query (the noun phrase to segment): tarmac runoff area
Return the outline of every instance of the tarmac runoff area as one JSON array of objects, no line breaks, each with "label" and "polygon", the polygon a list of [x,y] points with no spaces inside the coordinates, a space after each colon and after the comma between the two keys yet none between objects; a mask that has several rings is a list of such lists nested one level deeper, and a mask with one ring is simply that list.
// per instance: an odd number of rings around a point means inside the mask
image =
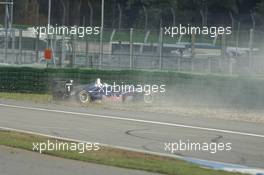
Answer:
[{"label": "tarmac runoff area", "polygon": [[125,169],[107,166],[88,163],[77,161],[60,158],[46,155],[42,155],[37,153],[8,147],[0,146],[0,174],[5,175],[12,175],[16,174],[23,175],[46,175],[50,174],[50,175],[54,174],[59,175],[87,174],[98,175],[116,175],[120,174],[125,175],[150,175],[155,173],[150,173],[141,171]]},{"label": "tarmac runoff area", "polygon": [[[217,119],[185,118],[175,115],[125,111],[103,110],[98,111],[98,109],[76,107],[65,109],[65,106],[33,104],[10,101],[0,101],[0,106],[1,116],[0,114],[1,127],[13,128],[56,136],[82,140],[90,142],[97,142],[120,147],[144,151],[148,151],[171,155],[164,151],[164,143],[188,139],[193,142],[211,142],[215,141],[228,142],[232,142],[232,150],[227,152],[220,152],[213,154],[201,151],[187,152],[177,152],[172,155],[177,155],[186,158],[191,157],[200,159],[195,163],[201,164],[201,159],[227,163],[226,165],[231,165],[236,164],[235,168],[244,168],[253,167],[257,169],[250,169],[251,174],[263,173],[264,163],[264,129],[263,124],[245,122],[221,120]],[[211,164],[207,162],[203,164]]]}]

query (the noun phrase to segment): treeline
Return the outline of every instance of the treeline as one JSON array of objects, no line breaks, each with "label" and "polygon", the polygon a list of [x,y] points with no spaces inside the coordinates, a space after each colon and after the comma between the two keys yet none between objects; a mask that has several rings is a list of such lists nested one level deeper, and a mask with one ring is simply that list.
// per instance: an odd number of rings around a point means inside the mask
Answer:
[{"label": "treeline", "polygon": [[[250,26],[252,23],[252,14],[256,21],[256,27],[260,28],[264,26],[264,1],[262,0],[105,0],[105,26],[108,28],[129,28],[131,27],[144,29],[157,28],[161,26],[184,23],[200,25],[204,24],[213,25],[231,25],[231,15],[236,22],[241,21],[242,24]],[[101,0],[52,0],[51,24],[78,25],[100,25]],[[18,24],[33,25],[47,24],[48,4],[48,0],[18,0],[14,2],[14,22]],[[4,8],[2,5],[0,12],[4,12]],[[120,11],[122,11],[121,17],[120,15]],[[1,13],[2,17],[5,13]]]}]

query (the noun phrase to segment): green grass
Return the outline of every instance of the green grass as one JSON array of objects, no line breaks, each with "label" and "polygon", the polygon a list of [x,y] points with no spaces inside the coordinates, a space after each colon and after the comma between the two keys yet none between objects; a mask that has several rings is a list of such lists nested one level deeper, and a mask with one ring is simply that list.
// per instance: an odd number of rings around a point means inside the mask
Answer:
[{"label": "green grass", "polygon": [[[43,153],[54,156],[87,162],[119,167],[147,171],[151,172],[167,174],[172,175],[186,175],[190,174],[195,175],[239,175],[239,173],[232,173],[221,171],[212,170],[204,168],[199,167],[193,164],[188,163],[184,161],[172,158],[165,157],[147,154],[110,148],[108,147],[99,147],[102,148],[98,151],[89,151],[82,154],[72,151],[47,151]],[[17,132],[9,131],[0,131],[0,145],[18,148],[27,150],[32,151],[32,143],[41,142],[47,142],[47,140],[54,142],[57,141],[65,142],[67,141],[57,140],[50,138]]]},{"label": "green grass", "polygon": [[12,93],[0,92],[0,99],[9,99],[14,100],[27,101],[40,103],[44,103],[51,102],[52,100],[52,96],[48,94],[40,94],[24,93]]}]

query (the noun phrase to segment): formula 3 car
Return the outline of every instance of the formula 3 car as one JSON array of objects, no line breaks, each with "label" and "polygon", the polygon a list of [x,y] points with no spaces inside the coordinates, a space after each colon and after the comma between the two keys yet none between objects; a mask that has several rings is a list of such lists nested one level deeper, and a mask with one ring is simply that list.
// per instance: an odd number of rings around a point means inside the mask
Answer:
[{"label": "formula 3 car", "polygon": [[56,81],[53,83],[52,90],[52,94],[54,99],[61,100],[75,99],[76,100],[82,104],[87,104],[91,102],[97,101],[110,102],[122,102],[140,100],[144,100],[146,104],[147,103],[151,103],[153,99],[153,98],[152,94],[147,94],[143,92],[138,92],[134,90],[130,90],[135,88],[136,87],[132,85],[124,88],[123,89],[119,88],[120,89],[113,88],[113,86],[105,83],[102,83],[100,79],[98,79],[93,83],[86,84],[80,85],[75,85],[73,80],[69,80],[63,83]]}]

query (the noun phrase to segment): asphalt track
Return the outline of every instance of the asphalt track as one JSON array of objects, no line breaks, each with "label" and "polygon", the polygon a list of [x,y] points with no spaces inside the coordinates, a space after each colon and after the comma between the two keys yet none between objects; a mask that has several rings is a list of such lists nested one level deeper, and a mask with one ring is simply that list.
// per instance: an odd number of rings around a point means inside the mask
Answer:
[{"label": "asphalt track", "polygon": [[208,143],[215,142],[232,143],[232,151],[221,151],[214,154],[204,151],[179,151],[175,154],[179,155],[242,165],[251,167],[264,168],[264,129],[263,124],[224,120],[192,117],[185,117],[169,114],[162,114],[142,112],[128,111],[107,110],[98,108],[91,108],[62,106],[51,104],[36,104],[2,100],[0,103],[0,127],[6,127],[36,132],[51,135],[107,144],[124,147],[170,154],[164,150],[164,142],[178,142],[180,139],[184,141],[189,140],[194,143],[200,143],[204,142]]},{"label": "asphalt track", "polygon": [[74,174],[79,175],[83,174],[102,175],[115,175],[119,174],[126,175],[150,175],[154,173],[151,173],[140,171],[125,169],[120,168],[94,164],[77,161],[59,158],[57,157],[49,156],[18,149],[0,146],[0,174],[5,175],[12,175],[16,174],[23,175],[49,175],[47,174],[54,175],[72,175]]}]

